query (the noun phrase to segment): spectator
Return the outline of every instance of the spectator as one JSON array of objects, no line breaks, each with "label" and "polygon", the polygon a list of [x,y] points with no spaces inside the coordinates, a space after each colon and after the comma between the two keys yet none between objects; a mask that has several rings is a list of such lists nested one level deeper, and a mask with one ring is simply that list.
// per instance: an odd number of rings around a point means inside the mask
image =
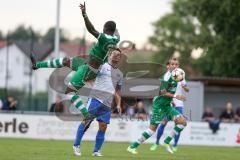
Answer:
[{"label": "spectator", "polygon": [[133,117],[134,119],[137,108],[137,100],[132,103],[130,104],[127,104],[126,113],[126,115],[131,117],[132,119]]},{"label": "spectator", "polygon": [[147,113],[145,109],[144,108],[144,103],[142,101],[138,101],[137,104],[137,108],[135,114],[136,112],[136,118],[143,120],[145,120],[147,116]]},{"label": "spectator", "polygon": [[131,106],[128,106],[127,110],[127,114],[128,116],[133,117],[135,116],[135,112],[136,104],[135,104]]},{"label": "spectator", "polygon": [[17,102],[12,96],[8,96],[6,100],[3,101],[2,111],[3,110],[16,110],[17,106]]},{"label": "spectator", "polygon": [[236,122],[240,122],[240,105],[236,110],[235,118]]},{"label": "spectator", "polygon": [[202,120],[209,123],[209,127],[212,131],[214,135],[219,129],[220,124],[220,120],[215,119],[213,113],[213,111],[211,107],[207,107],[204,112],[202,116]]},{"label": "spectator", "polygon": [[1,110],[3,106],[3,102],[0,98],[0,110]]},{"label": "spectator", "polygon": [[119,117],[118,109],[117,109],[116,105],[112,105],[112,110],[111,117],[116,118],[114,117]]},{"label": "spectator", "polygon": [[229,102],[226,104],[226,109],[222,112],[220,116],[220,120],[223,122],[229,123],[230,122],[234,122],[234,113],[233,109],[232,104],[233,103]]},{"label": "spectator", "polygon": [[64,106],[62,102],[61,101],[61,97],[59,96],[56,97],[56,102],[52,104],[50,108],[50,112],[55,112],[62,113],[64,110]]},{"label": "spectator", "polygon": [[202,116],[202,120],[208,122],[215,120],[214,119],[213,111],[211,107],[207,107],[204,112]]},{"label": "spectator", "polygon": [[240,144],[240,128],[237,135],[237,141],[236,139],[237,144]]},{"label": "spectator", "polygon": [[126,114],[127,106],[128,105],[124,103],[123,98],[121,101],[121,115],[120,115],[116,105],[116,104],[115,100],[113,104],[112,102],[112,110],[111,117],[115,118],[120,116]]}]

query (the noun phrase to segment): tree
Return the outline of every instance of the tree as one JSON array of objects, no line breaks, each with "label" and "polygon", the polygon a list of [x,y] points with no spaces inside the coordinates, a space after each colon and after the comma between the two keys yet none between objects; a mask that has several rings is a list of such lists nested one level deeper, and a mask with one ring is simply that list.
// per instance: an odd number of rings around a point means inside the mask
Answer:
[{"label": "tree", "polygon": [[201,57],[198,63],[202,68],[203,73],[208,75],[225,76],[240,77],[240,67],[239,63],[240,55],[240,32],[239,28],[240,24],[240,14],[239,10],[240,6],[240,1],[234,0],[220,0],[222,1],[214,0],[209,1],[205,0],[201,0],[197,2],[191,1],[189,4],[190,12],[194,17],[195,15],[204,26],[211,27],[215,36],[212,42],[203,46],[206,48],[206,54]]},{"label": "tree", "polygon": [[186,11],[187,6],[182,2],[186,2],[181,0],[173,3],[173,13],[168,14],[161,18],[153,24],[154,28],[155,28],[153,36],[149,37],[149,42],[154,45],[157,49],[156,53],[153,57],[154,60],[161,63],[165,63],[168,59],[174,55],[179,57],[181,64],[185,68],[191,68],[195,64],[195,60],[191,56],[192,51],[206,41],[201,41],[201,39],[206,39],[203,37],[207,37],[208,41],[211,41],[212,37],[208,36],[210,31],[207,27],[201,27],[197,22],[196,18],[190,15]]},{"label": "tree", "polygon": [[[239,28],[240,20],[240,14],[239,10],[240,6],[240,1],[232,0],[210,0],[212,1],[204,0],[195,1],[187,0],[177,0],[173,2],[173,13],[168,14],[154,23],[155,30],[153,36],[148,40],[158,49],[153,59],[157,59],[161,64],[175,53],[179,53],[181,62],[186,68],[189,66],[194,67],[204,75],[211,76],[230,76],[239,77],[240,69],[240,65],[238,65],[238,61],[240,58],[240,32]],[[200,58],[196,60],[191,58],[191,54],[192,50],[199,47],[202,48],[204,52]]]},{"label": "tree", "polygon": [[[43,41],[53,43],[54,45],[55,35],[55,28],[51,27],[53,28],[49,28],[45,35],[43,37]],[[69,41],[67,37],[65,35],[63,29],[60,29],[60,42],[64,42]]]},{"label": "tree", "polygon": [[10,32],[9,32],[8,36],[10,40],[31,40],[33,35],[34,37],[34,41],[38,41],[40,38],[41,37],[39,33],[35,32],[32,28],[31,30],[31,27],[27,28],[23,25],[19,25],[14,31]]},{"label": "tree", "polygon": [[0,40],[3,40],[3,35],[1,31],[0,32]]},{"label": "tree", "polygon": [[181,56],[182,63],[186,64],[187,62],[191,60],[191,55],[190,57],[191,52],[194,47],[193,45],[188,45],[191,44],[193,40],[194,41],[196,35],[194,31],[195,29],[192,23],[187,19],[181,19],[181,17],[177,14],[173,13],[165,16],[156,22],[154,24],[155,29],[154,34],[154,36],[150,37],[150,43],[157,47],[158,49],[157,54],[154,55],[154,59],[161,63],[165,63],[167,59],[168,59],[175,54],[180,54]]}]

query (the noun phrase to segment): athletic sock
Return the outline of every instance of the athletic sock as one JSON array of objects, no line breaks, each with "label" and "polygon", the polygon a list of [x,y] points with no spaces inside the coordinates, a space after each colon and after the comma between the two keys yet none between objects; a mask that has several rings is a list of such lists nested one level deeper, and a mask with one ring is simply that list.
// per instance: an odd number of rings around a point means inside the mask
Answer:
[{"label": "athletic sock", "polygon": [[80,96],[76,95],[73,95],[71,99],[71,101],[75,107],[79,109],[84,117],[84,118],[89,116],[89,113],[87,109],[83,103],[82,98],[81,100]]},{"label": "athletic sock", "polygon": [[161,124],[157,131],[157,133],[156,144],[159,145],[159,142],[162,135],[164,131],[166,125],[162,124]]},{"label": "athletic sock", "polygon": [[176,136],[174,135],[180,134],[182,130],[183,130],[185,126],[183,125],[177,124],[179,125],[176,125],[170,135],[165,138],[164,142],[167,144],[169,144],[173,138],[174,137]]},{"label": "athletic sock", "polygon": [[174,143],[173,146],[176,147],[178,143],[180,137],[180,133],[176,135],[175,135],[174,139]]},{"label": "athletic sock", "polygon": [[58,59],[53,59],[46,61],[40,61],[36,63],[37,68],[59,68],[64,66],[63,63],[63,58],[56,58]]},{"label": "athletic sock", "polygon": [[75,140],[74,142],[74,146],[80,146],[82,138],[84,134],[85,125],[82,123],[81,123],[78,128]]},{"label": "athletic sock", "polygon": [[96,138],[95,147],[94,148],[94,152],[98,152],[100,150],[105,138],[105,132],[99,130],[97,133]]},{"label": "athletic sock", "polygon": [[131,148],[134,149],[132,148],[137,148],[140,144],[144,142],[154,134],[154,133],[155,132],[150,129],[146,129],[148,130],[144,131],[139,139],[130,145]]}]

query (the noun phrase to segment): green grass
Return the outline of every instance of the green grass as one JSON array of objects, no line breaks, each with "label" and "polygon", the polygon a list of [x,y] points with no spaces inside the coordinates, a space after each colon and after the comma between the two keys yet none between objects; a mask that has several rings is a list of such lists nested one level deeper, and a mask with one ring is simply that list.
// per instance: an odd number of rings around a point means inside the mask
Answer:
[{"label": "green grass", "polygon": [[14,139],[0,139],[0,160],[91,160],[95,159],[102,160],[240,160],[240,148],[227,147],[223,147],[187,146],[179,146],[179,149],[177,153],[173,155],[169,154],[162,148],[156,151],[149,151],[150,145],[148,144],[141,145],[138,150],[139,154],[137,155],[132,155],[125,151],[129,144],[127,143],[114,143],[108,142],[104,144],[102,151],[103,157],[92,157],[91,154],[94,144],[94,142],[83,142],[81,147],[82,155],[81,157],[77,157],[73,156],[72,151],[72,141],[64,141],[42,140]]}]

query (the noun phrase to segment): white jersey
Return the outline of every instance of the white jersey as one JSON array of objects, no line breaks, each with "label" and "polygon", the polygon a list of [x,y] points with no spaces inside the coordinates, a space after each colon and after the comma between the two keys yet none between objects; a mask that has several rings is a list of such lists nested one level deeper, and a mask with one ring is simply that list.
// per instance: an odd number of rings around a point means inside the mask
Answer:
[{"label": "white jersey", "polygon": [[90,96],[91,97],[98,99],[100,102],[109,107],[111,107],[111,106],[115,92],[116,87],[118,86],[122,86],[123,76],[122,72],[118,69],[113,68],[109,63],[106,63],[102,65],[100,70],[95,81],[91,91]]},{"label": "white jersey", "polygon": [[[183,95],[183,90],[182,86],[185,86],[186,88],[187,84],[185,79],[180,82],[178,82],[177,88],[175,94],[176,95]],[[179,100],[175,98],[173,98],[173,103],[174,103],[176,107],[184,107],[184,105],[183,101]]]},{"label": "white jersey", "polygon": [[169,71],[167,71],[164,75],[163,79],[164,81],[168,81],[169,80],[171,76],[171,72]]}]

